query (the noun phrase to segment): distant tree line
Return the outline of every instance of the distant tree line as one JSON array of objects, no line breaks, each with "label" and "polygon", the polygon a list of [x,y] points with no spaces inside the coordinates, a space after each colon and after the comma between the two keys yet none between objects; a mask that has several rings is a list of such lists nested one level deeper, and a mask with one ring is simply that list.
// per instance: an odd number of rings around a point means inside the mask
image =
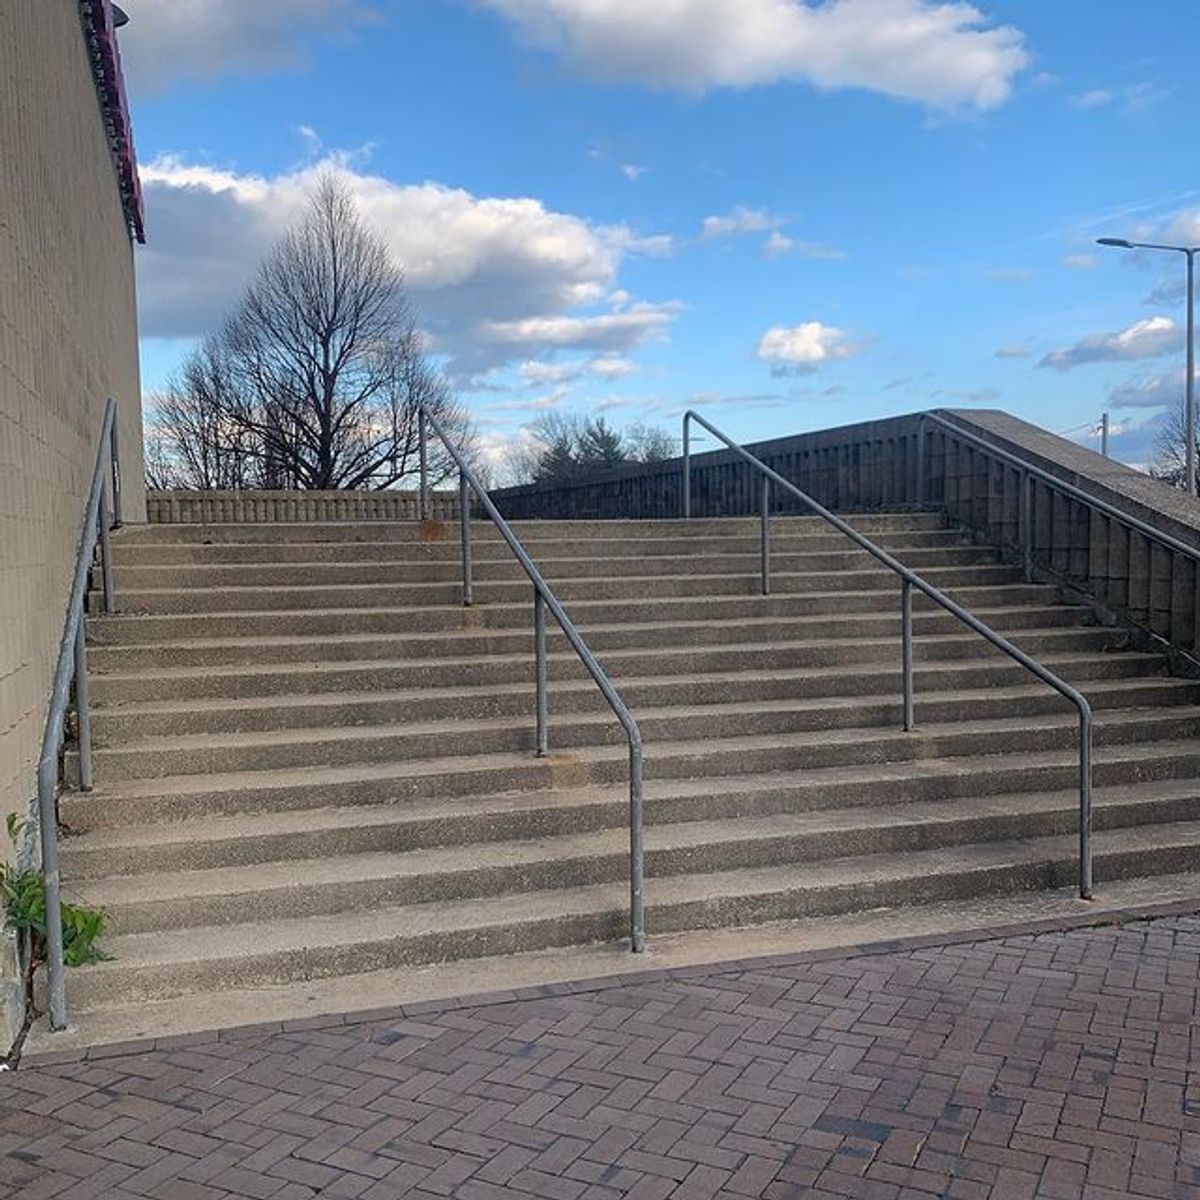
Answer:
[{"label": "distant tree line", "polygon": [[593,418],[553,413],[541,417],[528,428],[529,439],[510,454],[505,473],[511,483],[564,482],[585,477],[627,463],[650,463],[669,459],[677,453],[675,441],[664,428],[638,423],[618,431],[602,417]]},{"label": "distant tree line", "polygon": [[[155,488],[383,489],[414,480],[417,468],[417,411],[424,403],[457,442],[468,449],[474,444],[469,423],[439,371],[426,359],[400,271],[381,239],[364,224],[351,193],[332,176],[316,188],[303,218],[270,251],[237,308],[220,329],[193,352],[163,390],[150,398],[147,417],[147,480]],[[431,438],[430,459],[434,482],[450,473],[448,457]]]}]

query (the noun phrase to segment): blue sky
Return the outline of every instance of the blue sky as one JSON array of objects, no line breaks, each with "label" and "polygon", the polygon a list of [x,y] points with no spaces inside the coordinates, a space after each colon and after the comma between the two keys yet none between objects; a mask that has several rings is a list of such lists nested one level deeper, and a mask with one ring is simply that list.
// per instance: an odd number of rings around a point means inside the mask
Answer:
[{"label": "blue sky", "polygon": [[682,408],[698,403],[734,434],[747,440],[935,406],[1000,407],[1060,431],[1084,428],[1111,409],[1118,455],[1144,463],[1157,421],[1182,390],[1182,256],[1131,255],[1093,246],[1098,235],[1200,238],[1200,179],[1194,149],[1200,7],[1190,0],[1141,5],[1115,0],[978,0],[976,8],[933,0],[658,0],[192,0],[128,0],[123,45],[146,188],[150,245],[140,253],[144,383],[150,391],[236,300],[260,255],[297,212],[320,170],[340,170],[404,267],[423,323],[492,452],[499,455],[541,411],[602,412],[613,421],[674,425]]}]

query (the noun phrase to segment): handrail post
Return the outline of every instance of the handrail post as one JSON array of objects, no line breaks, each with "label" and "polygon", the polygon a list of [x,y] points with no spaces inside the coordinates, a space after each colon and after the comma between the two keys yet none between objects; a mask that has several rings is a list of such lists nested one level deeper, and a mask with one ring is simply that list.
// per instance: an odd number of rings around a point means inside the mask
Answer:
[{"label": "handrail post", "polygon": [[542,757],[548,753],[548,705],[546,637],[546,611],[550,613],[625,731],[630,750],[631,854],[631,928],[633,949],[639,953],[644,947],[644,917],[642,893],[643,860],[642,835],[642,738],[639,726],[559,601],[478,478],[434,416],[426,414],[428,422],[473,492],[483,513],[495,526],[517,559],[534,589],[534,632],[536,663],[537,713],[537,754]]},{"label": "handrail post", "polygon": [[[1031,656],[980,620],[944,592],[935,587],[857,530],[735,442],[702,416],[689,410],[689,415],[721,441],[736,455],[768,477],[780,488],[804,503],[821,518],[848,537],[902,580],[902,670],[904,686],[904,717],[906,731],[913,727],[912,590],[918,591],[1028,670],[1074,705],[1080,714],[1080,895],[1090,900],[1092,891],[1091,811],[1092,713],[1086,697]],[[928,414],[937,422],[945,424],[936,414]],[[1200,554],[1190,551],[1198,560]]]},{"label": "handrail post", "polygon": [[56,797],[58,781],[58,738],[54,736],[43,750],[38,769],[38,802],[42,865],[45,893],[45,931],[49,1000],[49,1025],[52,1032],[59,1032],[67,1028],[67,1016],[62,928]]},{"label": "handrail post", "polygon": [[536,685],[536,752],[538,757],[545,757],[548,752],[548,711],[545,601],[540,589],[535,587],[534,598],[535,667]]},{"label": "handrail post", "polygon": [[630,794],[630,878],[631,949],[636,953],[643,953],[645,946],[644,846],[643,827],[643,812],[644,811],[642,745],[631,737],[629,760]]},{"label": "handrail post", "polygon": [[917,424],[915,464],[915,497],[914,508],[920,510],[925,506],[927,492],[926,475],[925,419],[923,414],[918,414]]},{"label": "handrail post", "polygon": [[460,520],[462,559],[463,591],[463,606],[469,608],[473,603],[473,579],[472,538],[470,524],[470,497],[469,484],[465,474],[460,473]]},{"label": "handrail post", "polygon": [[1091,839],[1092,827],[1092,717],[1089,709],[1086,705],[1080,709],[1080,801],[1079,824],[1079,877],[1080,897],[1085,900],[1093,900],[1093,868]]},{"label": "handrail post", "polygon": [[682,457],[682,519],[689,519],[691,515],[691,477],[690,454],[690,429],[689,414],[685,414],[683,420]]},{"label": "handrail post", "polygon": [[74,648],[74,684],[76,707],[80,787],[83,792],[93,791],[94,783],[90,707],[90,688],[87,669],[85,629],[82,614],[77,627]]},{"label": "handrail post", "polygon": [[903,713],[903,727],[906,732],[913,730],[915,722],[914,715],[913,627],[912,616],[912,582],[905,577],[902,582],[901,629],[902,639]]},{"label": "handrail post", "polygon": [[107,500],[107,482],[102,476],[100,486],[100,496],[97,515],[99,539],[101,550],[101,564],[103,583],[103,604],[105,614],[110,615],[115,612],[115,590],[113,578],[112,556],[110,540],[110,530]]},{"label": "handrail post", "polygon": [[767,596],[771,594],[771,556],[770,533],[770,479],[764,475],[762,480],[761,499],[761,536],[762,584],[762,595]]},{"label": "handrail post", "polygon": [[117,423],[114,418],[111,428],[109,453],[110,457],[110,471],[112,479],[113,499],[112,528],[117,529],[123,525],[123,505],[119,442]]},{"label": "handrail post", "polygon": [[425,409],[423,405],[418,408],[418,448],[419,470],[419,516],[421,521],[428,521],[431,515],[430,511],[428,478],[427,419]]},{"label": "handrail post", "polygon": [[1021,473],[1019,487],[1019,511],[1018,516],[1020,549],[1024,582],[1032,582],[1033,574],[1032,534],[1032,499],[1033,477],[1027,470]]}]

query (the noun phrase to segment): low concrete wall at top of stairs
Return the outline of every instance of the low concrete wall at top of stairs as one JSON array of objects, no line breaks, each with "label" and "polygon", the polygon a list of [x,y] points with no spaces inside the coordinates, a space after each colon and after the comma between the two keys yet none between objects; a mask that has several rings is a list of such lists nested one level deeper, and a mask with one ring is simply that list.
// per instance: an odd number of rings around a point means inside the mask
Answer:
[{"label": "low concrete wall at top of stairs", "polygon": [[[414,520],[419,518],[419,495],[416,491],[278,490],[153,490],[147,493],[147,520],[153,524],[306,523]],[[457,492],[434,490],[430,497],[433,520],[457,520],[459,509]]]}]

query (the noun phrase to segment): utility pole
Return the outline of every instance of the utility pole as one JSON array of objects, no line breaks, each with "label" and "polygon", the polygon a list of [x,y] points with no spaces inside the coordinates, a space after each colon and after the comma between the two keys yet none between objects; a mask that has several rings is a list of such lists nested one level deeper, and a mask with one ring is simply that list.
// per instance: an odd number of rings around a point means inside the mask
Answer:
[{"label": "utility pole", "polygon": [[1101,430],[1101,452],[1103,457],[1109,458],[1109,442],[1110,424],[1109,413],[1105,411],[1102,415]]}]

